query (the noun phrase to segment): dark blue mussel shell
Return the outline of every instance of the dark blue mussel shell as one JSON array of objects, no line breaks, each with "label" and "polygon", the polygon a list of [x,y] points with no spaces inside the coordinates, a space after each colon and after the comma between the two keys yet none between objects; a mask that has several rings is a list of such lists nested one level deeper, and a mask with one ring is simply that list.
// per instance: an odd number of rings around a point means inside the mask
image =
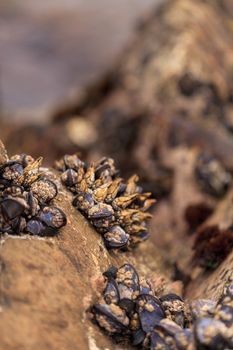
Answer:
[{"label": "dark blue mussel shell", "polygon": [[147,295],[141,295],[137,298],[136,302],[136,306],[140,321],[143,331],[148,332],[152,331],[156,325],[158,325],[163,318],[165,318],[165,314],[161,303],[160,300],[153,296],[149,295],[145,294]]}]

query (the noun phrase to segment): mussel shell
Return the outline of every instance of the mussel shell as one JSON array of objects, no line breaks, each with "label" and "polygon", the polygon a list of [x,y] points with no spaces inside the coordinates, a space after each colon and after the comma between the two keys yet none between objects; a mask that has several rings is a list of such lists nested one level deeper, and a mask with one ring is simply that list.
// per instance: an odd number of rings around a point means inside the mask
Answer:
[{"label": "mussel shell", "polygon": [[155,326],[159,324],[162,319],[165,318],[165,314],[161,303],[160,300],[153,296],[149,295],[145,294],[147,295],[140,295],[136,300],[136,307],[139,317],[143,331],[148,332],[149,332],[154,329]]},{"label": "mussel shell", "polygon": [[177,300],[182,301],[184,300],[178,295],[173,293],[169,293],[169,294],[164,295],[160,297],[161,302],[165,302],[168,301],[170,302],[175,301]]},{"label": "mussel shell", "polygon": [[12,184],[16,185],[20,185],[22,184],[24,179],[23,177],[24,171],[23,167],[20,163],[16,163],[14,164],[9,166],[9,171],[6,171],[6,167],[0,176],[5,179],[9,181]]},{"label": "mussel shell", "polygon": [[108,232],[110,227],[111,227],[113,221],[113,217],[111,216],[108,217],[99,219],[91,219],[90,221],[92,224],[100,234],[103,234]]},{"label": "mussel shell", "polygon": [[88,217],[93,220],[98,219],[96,220],[100,219],[107,218],[111,217],[114,213],[114,212],[111,206],[107,204],[97,204],[93,206],[88,210]]},{"label": "mussel shell", "polygon": [[21,219],[23,219],[19,216],[11,220],[10,224],[13,232],[11,233],[14,234],[20,234],[21,228]]},{"label": "mussel shell", "polygon": [[9,223],[5,223],[2,225],[0,225],[0,233],[5,233],[13,235],[17,235],[21,233],[21,231],[23,231],[25,227],[23,223],[25,222],[24,218],[19,216],[15,218],[10,221],[7,222]]},{"label": "mussel shell", "polygon": [[197,162],[195,169],[195,175],[197,179],[202,190],[216,197],[220,197],[224,195],[229,187],[232,179],[230,173],[227,172],[219,161],[215,158],[207,153],[203,153],[198,157]]},{"label": "mussel shell", "polygon": [[0,207],[3,215],[6,219],[7,220],[11,220],[22,215],[25,209],[25,207],[22,203],[15,199],[11,198],[7,198],[2,201],[1,200]]},{"label": "mussel shell", "polygon": [[232,340],[226,337],[227,328],[221,321],[209,318],[203,318],[195,322],[194,331],[194,335],[197,349],[211,349],[209,350],[231,349],[233,346]]},{"label": "mussel shell", "polygon": [[[184,306],[184,302],[182,298],[176,294],[172,293],[170,293],[161,297],[160,298],[161,301],[165,310],[169,310],[172,316],[172,318],[178,325],[183,327],[184,325],[185,317],[183,308]],[[178,308],[176,310],[176,305],[179,304]]]},{"label": "mussel shell", "polygon": [[20,185],[15,185],[9,184],[9,187],[6,187],[4,191],[3,192],[3,196],[4,198],[8,198],[9,195],[13,197],[15,197],[22,196],[22,195],[24,191],[24,187]]},{"label": "mussel shell", "polygon": [[89,209],[93,207],[95,204],[95,202],[93,198],[92,194],[91,194],[87,192],[78,192],[78,193],[74,198],[72,203],[74,207],[75,207],[80,210],[85,212],[86,213],[87,213]]},{"label": "mussel shell", "polygon": [[154,329],[157,330],[159,330],[166,335],[174,337],[175,334],[183,330],[182,329],[182,328],[173,321],[167,318],[164,318],[156,325]]},{"label": "mussel shell", "polygon": [[213,313],[216,306],[216,302],[212,300],[208,299],[196,299],[198,300],[193,300],[190,304],[191,315],[193,320],[195,321],[196,320],[203,317],[208,317]]},{"label": "mussel shell", "polygon": [[20,154],[19,155],[19,159],[21,163],[24,168],[28,166],[31,163],[35,161],[34,158],[27,154],[23,153],[22,153]]},{"label": "mussel shell", "polygon": [[[100,327],[105,329],[108,332],[113,334],[115,333],[122,334],[129,333],[128,327],[121,322],[117,314],[113,313],[111,309],[110,310],[110,305],[104,304],[97,304],[93,306],[92,311],[93,314],[97,323],[98,323]],[[104,322],[101,322],[101,318],[104,319]],[[102,318],[97,317],[99,316]]]},{"label": "mussel shell", "polygon": [[37,198],[33,195],[31,191],[28,191],[26,197],[27,203],[29,207],[26,212],[27,214],[30,213],[30,215],[34,216],[38,213],[40,206],[39,208],[39,203]]},{"label": "mussel shell", "polygon": [[18,162],[14,161],[9,161],[3,165],[0,170],[0,176],[4,178],[5,178],[4,173],[5,169],[8,167],[13,171],[19,176],[23,175],[24,170],[22,164]]},{"label": "mussel shell", "polygon": [[26,231],[33,235],[40,235],[43,231],[44,227],[45,227],[41,221],[36,219],[32,219],[30,220],[29,220],[26,227]]},{"label": "mussel shell", "polygon": [[61,177],[62,181],[67,187],[71,187],[75,185],[76,184],[77,184],[78,179],[78,175],[76,171],[73,169],[67,169],[62,175]]},{"label": "mussel shell", "polygon": [[118,188],[117,196],[119,196],[123,195],[126,189],[127,185],[124,183],[120,183],[119,190]]},{"label": "mussel shell", "polygon": [[77,170],[81,165],[82,167],[84,163],[80,160],[78,156],[74,154],[75,155],[68,155],[66,154],[63,158],[64,166],[65,164],[66,169],[72,169]]},{"label": "mussel shell", "polygon": [[140,327],[137,331],[133,332],[132,337],[132,345],[134,346],[138,346],[143,343],[144,340],[146,336],[146,334]]},{"label": "mussel shell", "polygon": [[67,221],[66,216],[62,210],[58,208],[53,206],[48,206],[50,207],[44,207],[42,211],[39,214],[39,218],[43,223],[49,227],[53,228],[58,229],[65,225]]},{"label": "mussel shell", "polygon": [[171,349],[169,345],[167,343],[166,345],[165,339],[162,338],[156,331],[152,331],[151,336],[150,346],[150,350],[156,350],[158,349],[169,350]]},{"label": "mussel shell", "polygon": [[135,233],[130,233],[132,234],[131,239],[132,243],[136,245],[136,244],[146,241],[150,236],[149,232],[147,231],[143,231]]},{"label": "mussel shell", "polygon": [[108,249],[115,249],[124,247],[128,243],[129,239],[129,236],[123,229],[116,225],[117,226],[113,226],[109,231],[104,234],[104,238],[105,244]]},{"label": "mussel shell", "polygon": [[141,284],[143,283],[140,283],[140,294],[150,294],[152,293],[152,289],[149,283],[150,282],[145,281],[147,284],[147,286]]},{"label": "mussel shell", "polygon": [[[175,340],[174,338],[176,333],[182,331],[182,328],[176,324],[176,323],[169,319],[165,318],[164,318],[154,327],[153,332],[157,333],[160,337],[159,339],[160,343],[162,338],[163,339],[165,344],[164,345],[165,349],[168,344],[166,344],[166,343],[169,338],[169,346],[173,343],[172,349],[173,349],[175,344]],[[154,347],[160,349],[159,346],[159,344],[157,344],[157,347]]]},{"label": "mussel shell", "polygon": [[130,299],[125,298],[120,300],[119,299],[118,306],[125,310],[127,315],[130,316],[134,313],[136,304],[135,303],[134,301]]},{"label": "mussel shell", "polygon": [[233,325],[233,307],[231,305],[227,305],[223,304],[218,306],[216,310],[216,319],[221,320],[225,325],[230,327],[231,326]]},{"label": "mussel shell", "polygon": [[39,179],[33,182],[30,189],[33,194],[38,200],[41,204],[45,204],[50,202],[52,200],[57,196],[58,190],[56,184],[52,181],[48,179],[42,178]]},{"label": "mussel shell", "polygon": [[21,166],[21,163],[15,160],[8,160],[8,161],[1,165],[0,168],[0,173],[2,173],[6,167],[11,166],[15,164],[20,164]]},{"label": "mussel shell", "polygon": [[125,264],[119,268],[117,274],[117,278],[118,288],[120,296],[120,299],[131,299],[133,293],[137,291],[139,291],[140,287],[139,282],[139,277],[137,272],[135,268],[130,264]]},{"label": "mussel shell", "polygon": [[114,303],[118,303],[119,299],[119,294],[117,284],[114,279],[109,279],[103,294],[104,294],[104,298],[106,303],[109,304]]},{"label": "mussel shell", "polygon": [[104,276],[108,278],[108,280],[115,279],[117,274],[118,268],[114,267],[116,266],[111,266],[108,270],[103,273]]},{"label": "mussel shell", "polygon": [[224,295],[232,298],[230,299],[233,299],[233,283],[230,284],[225,288]]},{"label": "mussel shell", "polygon": [[181,331],[176,333],[175,336],[175,343],[178,350],[185,350],[187,349],[189,345],[193,343],[193,334],[191,330],[189,329],[184,329]]},{"label": "mussel shell", "polygon": [[53,227],[45,226],[41,232],[40,231],[40,236],[49,237],[53,237],[57,235],[58,234],[58,230],[57,229]]},{"label": "mussel shell", "polygon": [[58,231],[55,228],[47,226],[44,224],[38,219],[32,219],[27,223],[26,230],[27,232],[33,235],[36,235],[44,237],[52,237],[56,235],[57,235]]},{"label": "mussel shell", "polygon": [[0,188],[3,189],[1,188],[6,188],[10,186],[11,185],[11,181],[3,178],[0,178]]},{"label": "mussel shell", "polygon": [[5,222],[0,224],[0,233],[3,233],[14,234],[14,232],[10,224],[10,220],[9,222]]},{"label": "mussel shell", "polygon": [[221,297],[218,302],[218,304],[229,302],[233,301],[233,284],[232,282],[225,287]]},{"label": "mussel shell", "polygon": [[97,167],[95,170],[95,176],[97,180],[105,170],[110,169],[110,165],[107,163],[103,163],[105,164],[101,164],[98,166]]}]

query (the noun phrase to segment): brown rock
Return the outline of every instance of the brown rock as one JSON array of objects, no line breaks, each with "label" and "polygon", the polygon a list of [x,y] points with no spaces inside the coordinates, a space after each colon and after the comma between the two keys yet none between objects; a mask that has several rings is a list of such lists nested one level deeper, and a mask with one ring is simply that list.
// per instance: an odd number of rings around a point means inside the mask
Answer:
[{"label": "brown rock", "polygon": [[[233,280],[233,252],[231,252],[226,258],[218,267],[215,271],[207,271],[198,267],[192,269],[192,280],[187,289],[187,296],[189,297],[196,298],[201,296],[203,298],[214,298],[216,299],[220,296],[225,283],[230,279]],[[200,228],[217,226],[221,230],[226,230],[232,225],[233,219],[232,205],[233,195],[233,189],[231,189],[227,195],[218,205],[214,213]]]}]

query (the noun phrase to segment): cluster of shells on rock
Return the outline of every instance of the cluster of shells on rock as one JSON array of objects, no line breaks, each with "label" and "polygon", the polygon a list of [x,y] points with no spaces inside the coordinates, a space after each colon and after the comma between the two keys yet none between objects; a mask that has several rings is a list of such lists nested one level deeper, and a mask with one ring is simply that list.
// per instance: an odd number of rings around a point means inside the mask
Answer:
[{"label": "cluster of shells on rock", "polygon": [[55,163],[55,168],[62,172],[61,176],[61,180],[74,195],[73,205],[84,214],[95,228],[103,237],[105,244],[108,249],[125,249],[134,246],[148,238],[147,220],[152,217],[147,211],[156,201],[150,198],[151,192],[143,193],[142,189],[138,184],[139,179],[137,175],[132,175],[125,183],[119,175],[119,171],[115,167],[113,159],[109,158],[103,158],[99,161],[89,165],[84,162],[76,155],[66,155],[61,159]]},{"label": "cluster of shells on rock", "polygon": [[220,198],[225,195],[229,187],[232,182],[232,176],[230,172],[226,170],[219,160],[213,156],[206,153],[200,153],[197,159],[195,166],[195,175],[198,183],[201,189],[205,192],[214,197]]},{"label": "cluster of shells on rock", "polygon": [[92,306],[90,310],[94,322],[96,323],[117,342],[128,342],[132,345],[141,349],[160,350],[172,350],[233,349],[233,283],[229,282],[225,288],[221,297],[218,301],[203,299],[195,300],[190,303],[186,302],[179,296],[175,294],[169,294],[158,297],[156,297],[150,284],[147,280],[140,278],[135,268],[131,264],[126,264],[118,268],[112,267],[104,273],[106,279],[106,283],[102,298],[99,303]]},{"label": "cluster of shells on rock", "polygon": [[41,170],[42,158],[35,160],[30,156],[25,154],[19,154],[7,159],[0,167],[0,233],[15,234],[26,233],[34,235],[47,236],[53,236],[57,234],[59,229],[66,224],[66,217],[62,210],[57,207],[52,205],[52,201],[56,197],[58,192],[56,184],[46,176],[46,172]]}]

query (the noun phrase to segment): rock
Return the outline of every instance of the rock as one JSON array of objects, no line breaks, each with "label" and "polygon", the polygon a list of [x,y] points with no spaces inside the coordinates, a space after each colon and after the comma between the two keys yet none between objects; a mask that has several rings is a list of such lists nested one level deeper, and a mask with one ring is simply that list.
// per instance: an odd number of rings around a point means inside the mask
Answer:
[{"label": "rock", "polygon": [[[188,287],[186,292],[188,297],[197,298],[201,296],[203,298],[214,298],[216,301],[220,296],[225,284],[229,280],[233,280],[233,250],[220,265],[213,271],[206,271],[197,267],[192,269],[192,280]],[[222,230],[228,229],[232,225],[233,219],[232,206],[233,190],[232,187],[227,195],[218,205],[215,211],[205,223],[200,227],[210,227],[216,225]]]},{"label": "rock", "polygon": [[143,275],[149,276],[152,280],[158,278],[169,288],[169,270],[165,267],[157,249],[148,241],[136,250],[128,253],[114,252],[107,252],[101,237],[90,225],[86,220],[71,204],[72,195],[59,185],[61,189],[55,202],[67,215],[68,223],[55,238],[39,238],[26,235],[18,236],[1,236],[0,243],[0,340],[2,349],[6,350],[21,349],[28,350],[32,348],[36,350],[59,349],[84,349],[94,350],[107,348],[111,349],[115,348],[111,341],[96,327],[92,324],[90,316],[87,311],[89,307],[97,298],[103,287],[102,273],[111,265],[119,266],[126,262],[132,262]]},{"label": "rock", "polygon": [[[99,331],[92,324],[86,310],[97,297],[96,284],[101,288],[101,273],[111,264],[119,265],[126,261],[135,263],[139,271],[164,281],[166,291],[173,287],[169,283],[173,263],[178,261],[183,269],[191,274],[191,281],[186,287],[186,295],[191,299],[198,296],[218,299],[227,280],[232,277],[233,265],[232,253],[213,271],[207,271],[192,264],[194,235],[190,237],[184,215],[188,206],[204,202],[213,207],[213,212],[202,225],[219,225],[224,229],[233,224],[232,211],[232,189],[221,199],[213,198],[201,191],[194,176],[194,165],[199,151],[207,151],[217,157],[228,172],[233,170],[232,154],[233,150],[232,133],[227,115],[232,109],[232,15],[230,1],[170,0],[140,26],[135,40],[109,74],[97,84],[92,86],[71,104],[62,108],[54,115],[50,125],[43,128],[30,126],[22,131],[14,130],[7,135],[12,151],[23,146],[33,151],[35,156],[43,152],[51,160],[66,152],[78,151],[66,132],[66,124],[77,117],[87,118],[96,129],[98,137],[94,146],[81,149],[89,159],[95,159],[101,155],[115,156],[124,174],[138,172],[145,186],[160,196],[151,227],[153,243],[145,243],[137,250],[128,254],[110,253],[105,250],[101,239],[82,216],[71,207],[69,194],[63,189],[59,196],[59,204],[68,215],[68,224],[55,239],[39,239],[26,236],[20,238],[4,237],[0,248],[1,270],[1,282],[0,287],[2,311],[0,321],[1,333],[0,338],[5,350],[17,348],[30,349],[76,348],[93,349],[114,348],[113,344]],[[42,134],[45,142],[41,145]]]},{"label": "rock", "polygon": [[4,164],[8,159],[7,152],[4,145],[0,139],[0,165]]}]

